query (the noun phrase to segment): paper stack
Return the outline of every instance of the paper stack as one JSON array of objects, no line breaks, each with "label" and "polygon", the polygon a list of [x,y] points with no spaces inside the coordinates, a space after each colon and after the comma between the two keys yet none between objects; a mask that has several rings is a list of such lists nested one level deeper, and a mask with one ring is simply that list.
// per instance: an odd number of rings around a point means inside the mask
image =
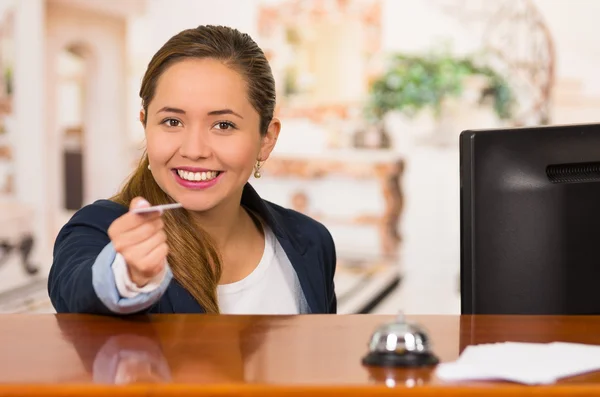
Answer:
[{"label": "paper stack", "polygon": [[502,343],[475,345],[467,347],[457,361],[439,364],[436,369],[436,374],[439,379],[446,381],[481,380],[501,380],[533,385],[538,384],[550,384],[561,378],[577,375],[593,371],[600,370],[600,346],[558,342],[544,344],[540,343],[528,343],[507,342]]}]

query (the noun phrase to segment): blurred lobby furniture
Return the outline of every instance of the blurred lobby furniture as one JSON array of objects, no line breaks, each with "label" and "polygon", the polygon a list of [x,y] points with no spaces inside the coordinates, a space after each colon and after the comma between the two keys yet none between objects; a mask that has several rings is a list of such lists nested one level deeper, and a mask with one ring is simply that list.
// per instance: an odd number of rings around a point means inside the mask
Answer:
[{"label": "blurred lobby furniture", "polygon": [[0,293],[0,313],[8,313],[19,314],[23,313],[32,314],[43,313],[52,314],[56,312],[53,307],[48,296],[47,287],[48,281],[46,277],[36,277],[21,285],[8,287],[3,289]]},{"label": "blurred lobby furniture", "polygon": [[[338,224],[371,225],[377,228],[379,233],[381,254],[387,258],[394,259],[398,257],[398,248],[401,238],[398,227],[403,207],[403,194],[401,184],[404,168],[404,161],[401,156],[391,151],[379,150],[333,150],[315,155],[309,154],[280,154],[274,153],[265,164],[265,169],[269,176],[277,178],[297,178],[305,180],[310,180],[322,178],[334,175],[352,178],[357,180],[376,179],[380,186],[380,193],[383,197],[384,205],[383,211],[378,214],[358,214],[350,218],[332,218],[322,214],[308,212],[310,198],[303,192],[296,192],[292,199],[293,209],[306,214],[326,224]],[[357,192],[344,192],[349,195],[361,195],[361,187],[357,186]]]},{"label": "blurred lobby furniture", "polygon": [[511,76],[513,87],[517,90],[520,104],[519,111],[513,123],[518,126],[542,124],[546,125],[552,123],[552,100],[556,77],[557,60],[553,34],[543,15],[533,0],[519,0],[508,2],[500,2],[494,3],[499,5],[488,24],[484,37],[485,46],[493,55],[497,63],[503,66],[506,75]]},{"label": "blurred lobby furniture", "polygon": [[4,126],[0,124],[0,197],[9,195],[12,192],[14,183],[14,175],[12,171],[12,151],[5,134],[3,130]]},{"label": "blurred lobby furniture", "polygon": [[[338,305],[338,314],[367,314],[372,312],[385,300],[392,297],[401,284],[402,276],[399,265],[382,259],[375,259],[346,258],[340,257],[337,262],[336,274],[334,280]],[[393,313],[400,302],[394,302]]]},{"label": "blurred lobby furniture", "polygon": [[555,117],[557,100],[556,95],[558,59],[555,40],[556,30],[552,24],[548,23],[543,11],[544,6],[532,0],[516,0],[500,2],[485,2],[469,0],[454,1],[434,0],[461,25],[470,27],[481,26],[481,45],[494,65],[506,76],[510,76],[511,86],[519,98],[517,106],[517,111],[510,125],[549,125]]},{"label": "blurred lobby furniture", "polygon": [[19,260],[19,264],[24,272],[29,275],[33,275],[37,273],[39,269],[36,265],[31,262],[30,255],[34,244],[34,240],[32,227],[33,221],[33,210],[29,208],[25,205],[12,200],[0,200],[0,266],[7,264],[11,256],[18,256]]},{"label": "blurred lobby furniture", "polygon": [[69,211],[78,211],[84,204],[84,192],[85,188],[84,171],[83,129],[80,127],[65,128],[64,135],[63,161],[64,199],[63,207]]},{"label": "blurred lobby furniture", "polygon": [[[368,395],[422,395],[433,396],[478,395],[598,395],[600,391],[600,371],[566,379],[552,385],[536,387],[500,382],[478,382],[446,383],[436,378],[433,367],[414,369],[389,369],[364,367],[361,362],[372,334],[379,326],[392,320],[394,316],[343,316],[335,315],[313,316],[249,316],[171,315],[121,318],[83,315],[4,315],[0,324],[0,349],[3,358],[0,364],[0,394],[19,396],[54,395],[138,395],[285,395],[294,394],[359,396]],[[407,320],[421,325],[429,332],[434,353],[444,362],[454,361],[468,345],[509,341],[542,343],[558,341],[592,344],[600,344],[600,317],[550,316],[408,316]]]}]

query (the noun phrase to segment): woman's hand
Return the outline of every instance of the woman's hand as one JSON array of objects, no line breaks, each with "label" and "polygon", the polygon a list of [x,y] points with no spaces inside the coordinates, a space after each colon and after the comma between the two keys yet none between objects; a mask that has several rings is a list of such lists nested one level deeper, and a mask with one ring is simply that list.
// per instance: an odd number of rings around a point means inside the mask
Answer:
[{"label": "woman's hand", "polygon": [[[141,213],[137,214],[130,211],[114,221],[108,229],[108,234],[113,244],[115,250],[123,256],[127,265],[131,280],[140,288],[144,286],[157,275],[164,271],[167,264],[168,246],[163,223],[160,212]],[[137,197],[130,202],[130,209],[147,207],[151,204],[141,197]]]}]

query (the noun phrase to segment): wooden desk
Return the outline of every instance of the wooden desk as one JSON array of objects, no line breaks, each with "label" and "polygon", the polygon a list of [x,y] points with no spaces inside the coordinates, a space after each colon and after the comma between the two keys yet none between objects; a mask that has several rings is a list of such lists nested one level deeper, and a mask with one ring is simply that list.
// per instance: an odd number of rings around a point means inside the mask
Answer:
[{"label": "wooden desk", "polygon": [[[371,315],[331,316],[266,317],[184,315],[125,320],[111,318],[71,315],[2,315],[0,322],[0,396],[65,396],[142,396],[243,395],[262,396],[285,395],[322,395],[351,396],[376,395],[493,395],[600,395],[600,372],[572,378],[553,386],[533,387],[504,383],[444,383],[435,378],[431,369],[409,370],[369,370],[360,364],[372,331],[392,317]],[[600,344],[600,317],[432,316],[408,317],[430,329],[435,351],[443,361],[453,360],[467,344],[508,340],[546,342],[556,340]],[[130,385],[114,387],[115,381]]]}]

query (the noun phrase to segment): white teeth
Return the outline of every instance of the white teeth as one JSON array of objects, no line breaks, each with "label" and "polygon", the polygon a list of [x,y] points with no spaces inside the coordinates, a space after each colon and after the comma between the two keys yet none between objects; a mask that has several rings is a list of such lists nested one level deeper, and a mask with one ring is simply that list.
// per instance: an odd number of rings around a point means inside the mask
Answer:
[{"label": "white teeth", "polygon": [[178,175],[184,180],[193,181],[208,181],[213,179],[217,177],[218,172],[214,171],[204,172],[192,172],[181,170],[177,170]]}]

